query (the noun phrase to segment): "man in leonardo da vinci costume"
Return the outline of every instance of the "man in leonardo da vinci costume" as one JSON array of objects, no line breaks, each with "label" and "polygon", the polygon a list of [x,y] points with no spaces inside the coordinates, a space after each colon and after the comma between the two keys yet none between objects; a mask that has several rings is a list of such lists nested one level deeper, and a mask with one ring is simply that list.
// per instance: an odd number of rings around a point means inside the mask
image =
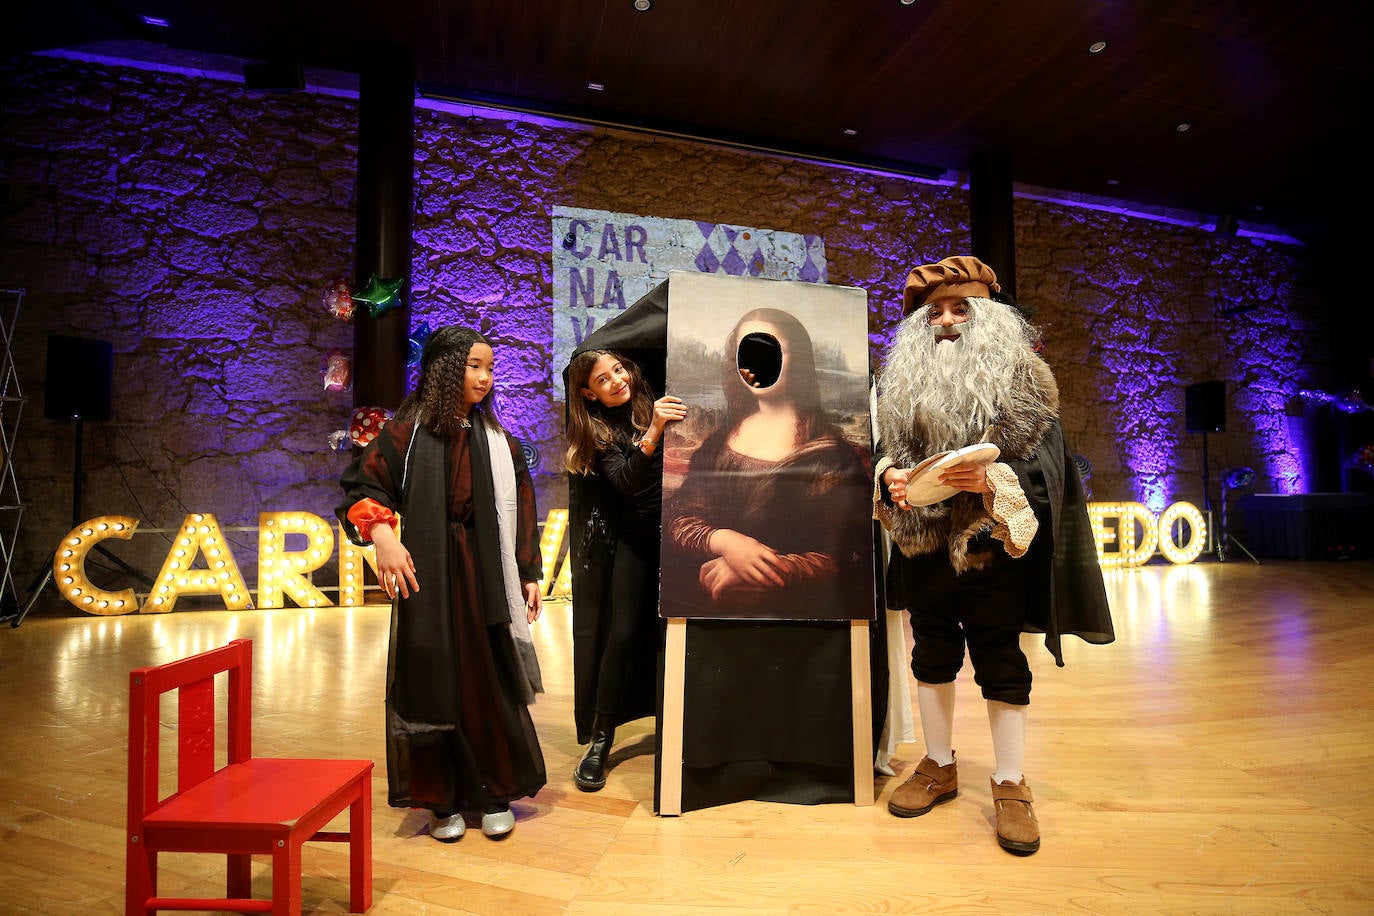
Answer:
[{"label": "man in leonardo da vinci costume", "polygon": [[[915,771],[889,798],[889,812],[900,817],[917,817],[958,795],[957,765],[952,742],[956,679],[967,651],[986,704],[996,761],[991,783],[1000,846],[1025,856],[1039,849],[1039,828],[1022,770],[1032,675],[1020,642],[1021,632],[1044,633],[1046,648],[1062,667],[1061,635],[1073,634],[1091,643],[1110,643],[1114,635],[1080,481],[1058,417],[1059,395],[1053,372],[1032,346],[1036,334],[1019,307],[1001,293],[994,271],[976,258],[962,254],[912,270],[905,285],[902,322],[884,360],[875,401],[879,443],[875,472],[874,511],[893,541],[887,584],[890,607],[908,609],[914,634],[912,669],[917,681],[917,704],[926,752]],[[996,445],[997,460],[974,459],[947,465],[932,478],[912,474],[925,458],[978,443]]]}]

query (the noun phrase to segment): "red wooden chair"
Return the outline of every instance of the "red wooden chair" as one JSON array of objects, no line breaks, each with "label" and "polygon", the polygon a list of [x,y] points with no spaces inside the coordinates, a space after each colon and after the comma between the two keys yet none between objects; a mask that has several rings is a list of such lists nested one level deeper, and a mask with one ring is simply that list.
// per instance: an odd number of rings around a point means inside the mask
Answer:
[{"label": "red wooden chair", "polygon": [[[371,760],[262,758],[251,755],[252,640],[239,638],[222,647],[159,666],[131,671],[127,830],[126,915],[143,916],[162,910],[220,910],[285,914],[301,913],[301,846],[309,840],[350,843],[349,912],[365,912],[372,899],[371,823]],[[204,852],[227,856],[226,898],[174,898],[157,896],[158,852]],[[159,798],[160,697],[177,690],[177,786],[166,798]],[[227,763],[216,769],[215,675],[228,671]],[[251,855],[272,856],[272,899],[251,898]],[[349,832],[325,832],[321,829],[348,808]]]}]

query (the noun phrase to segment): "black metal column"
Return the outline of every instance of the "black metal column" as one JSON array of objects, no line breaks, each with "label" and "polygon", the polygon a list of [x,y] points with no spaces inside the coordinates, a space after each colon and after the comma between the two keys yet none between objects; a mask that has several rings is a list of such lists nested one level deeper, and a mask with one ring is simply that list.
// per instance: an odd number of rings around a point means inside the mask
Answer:
[{"label": "black metal column", "polygon": [[970,229],[973,254],[993,269],[1004,292],[1012,298],[1016,298],[1016,270],[1013,203],[1012,160],[1009,149],[993,149],[974,154],[970,166]]},{"label": "black metal column", "polygon": [[[373,274],[385,279],[409,278],[412,235],[415,69],[413,54],[398,45],[383,42],[364,51],[360,79],[355,271],[354,290],[362,289]],[[406,394],[409,318],[409,281],[401,289],[401,306],[388,309],[374,318],[364,303],[359,303],[354,316],[354,405],[395,409]]]}]

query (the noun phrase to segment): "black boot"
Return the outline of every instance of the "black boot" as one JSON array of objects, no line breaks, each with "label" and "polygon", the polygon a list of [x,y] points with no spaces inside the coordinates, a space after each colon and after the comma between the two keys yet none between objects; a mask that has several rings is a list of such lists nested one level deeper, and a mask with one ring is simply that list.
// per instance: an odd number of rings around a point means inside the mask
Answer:
[{"label": "black boot", "polygon": [[597,712],[593,719],[591,740],[587,750],[575,770],[573,779],[580,790],[587,791],[596,791],[604,787],[606,780],[605,770],[608,756],[614,737],[614,727],[610,717]]}]

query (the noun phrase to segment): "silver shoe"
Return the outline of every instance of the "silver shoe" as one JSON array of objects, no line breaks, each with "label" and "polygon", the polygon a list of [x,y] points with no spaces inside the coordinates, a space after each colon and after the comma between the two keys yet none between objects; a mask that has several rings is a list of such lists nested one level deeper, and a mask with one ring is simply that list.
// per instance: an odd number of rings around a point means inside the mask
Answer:
[{"label": "silver shoe", "polygon": [[446,817],[441,817],[431,812],[430,817],[430,833],[433,838],[442,842],[455,842],[464,836],[466,826],[463,813],[455,813]]},{"label": "silver shoe", "polygon": [[482,833],[489,838],[498,839],[505,837],[512,831],[515,825],[515,819],[512,811],[508,809],[503,811],[483,814],[481,825]]}]

